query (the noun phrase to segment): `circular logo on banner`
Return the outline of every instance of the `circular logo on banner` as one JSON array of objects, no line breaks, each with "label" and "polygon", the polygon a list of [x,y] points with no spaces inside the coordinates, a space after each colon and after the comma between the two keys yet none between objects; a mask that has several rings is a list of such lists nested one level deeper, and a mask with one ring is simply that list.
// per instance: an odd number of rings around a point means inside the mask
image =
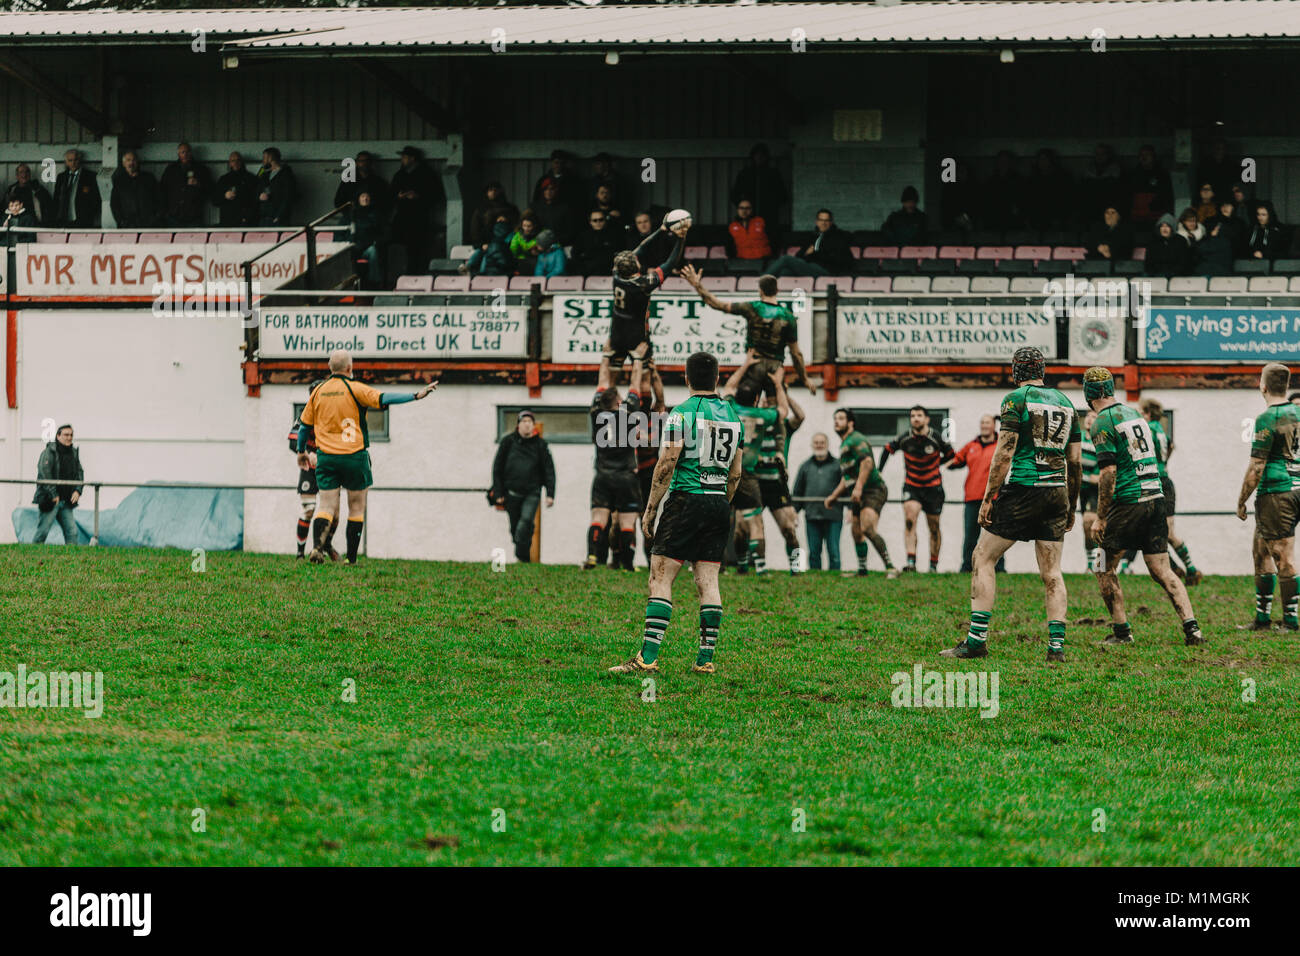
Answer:
[{"label": "circular logo on banner", "polygon": [[1076,322],[1073,328],[1071,364],[1080,365],[1092,363],[1097,364],[1107,364],[1106,359],[1113,354],[1115,330],[1113,323],[1103,319],[1093,318]]}]

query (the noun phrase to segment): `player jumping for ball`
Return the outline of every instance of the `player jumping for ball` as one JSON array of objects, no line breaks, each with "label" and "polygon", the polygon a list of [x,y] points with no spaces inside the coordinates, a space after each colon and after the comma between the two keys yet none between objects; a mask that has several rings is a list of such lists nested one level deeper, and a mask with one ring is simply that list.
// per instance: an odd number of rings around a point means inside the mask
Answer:
[{"label": "player jumping for ball", "polygon": [[661,265],[643,270],[642,260],[658,237],[658,232],[652,233],[633,250],[618,253],[614,259],[611,333],[605,348],[605,355],[615,373],[621,370],[628,356],[634,353],[640,356],[649,375],[657,407],[664,404],[663,384],[652,358],[653,349],[648,325],[651,294],[680,263],[684,247],[684,241],[691,224],[689,217],[670,228],[666,217],[660,231],[670,232],[676,239],[668,257]]},{"label": "player jumping for ball", "polygon": [[632,571],[636,546],[635,521],[641,509],[641,497],[637,474],[637,463],[631,419],[641,408],[642,361],[634,358],[631,384],[626,398],[622,400],[613,384],[609,360],[605,357],[600,366],[597,388],[589,409],[596,448],[594,473],[591,490],[591,521],[588,532],[585,569],[595,569],[601,561],[600,555],[608,545],[606,536],[611,517],[619,531],[616,548],[616,567]]},{"label": "player jumping for ball", "polygon": [[[719,573],[729,531],[730,500],[740,480],[741,425],[730,404],[717,395],[718,364],[715,356],[701,351],[688,357],[685,370],[691,397],[674,407],[663,424],[662,446],[642,520],[643,533],[653,541],[649,588],[641,649],[626,663],[609,668],[612,674],[658,672],[657,656],[672,614],[672,585],[684,561],[690,561],[700,604],[699,621],[700,645],[692,672],[714,674],[714,657],[722,613]],[[661,517],[657,514],[666,492],[669,496]]]}]

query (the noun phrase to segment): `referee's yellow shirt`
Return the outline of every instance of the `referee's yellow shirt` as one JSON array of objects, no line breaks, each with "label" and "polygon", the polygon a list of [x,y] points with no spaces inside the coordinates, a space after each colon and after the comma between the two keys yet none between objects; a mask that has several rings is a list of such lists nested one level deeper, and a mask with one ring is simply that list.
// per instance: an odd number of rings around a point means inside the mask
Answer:
[{"label": "referee's yellow shirt", "polygon": [[301,415],[301,423],[313,427],[318,450],[335,455],[347,455],[363,450],[365,446],[359,414],[364,414],[364,408],[381,408],[380,392],[368,385],[340,376],[332,376],[313,391]]}]

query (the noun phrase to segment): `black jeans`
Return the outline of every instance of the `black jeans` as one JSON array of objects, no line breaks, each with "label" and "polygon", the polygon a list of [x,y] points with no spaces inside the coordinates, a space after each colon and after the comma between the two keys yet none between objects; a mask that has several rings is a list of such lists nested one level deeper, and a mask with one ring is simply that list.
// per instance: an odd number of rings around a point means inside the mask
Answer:
[{"label": "black jeans", "polygon": [[[982,500],[965,501],[963,555],[961,573],[969,573],[973,570],[972,563],[972,558],[981,530],[978,520],[979,511],[982,504]],[[995,568],[996,572],[1005,572],[1005,557],[999,559]]]},{"label": "black jeans", "polygon": [[516,557],[521,562],[529,562],[535,517],[540,501],[540,491],[525,495],[518,495],[512,492],[507,492],[505,506],[510,525],[511,536],[515,546]]}]

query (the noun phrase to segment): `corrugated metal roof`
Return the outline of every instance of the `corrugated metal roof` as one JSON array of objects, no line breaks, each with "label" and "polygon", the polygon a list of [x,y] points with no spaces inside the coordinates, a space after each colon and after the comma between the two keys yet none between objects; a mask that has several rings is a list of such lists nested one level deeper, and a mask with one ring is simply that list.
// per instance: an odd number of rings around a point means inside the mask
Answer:
[{"label": "corrugated metal roof", "polygon": [[1281,39],[1300,37],[1300,0],[949,0],[879,6],[872,3],[806,3],[540,7],[117,11],[0,14],[0,43],[7,37],[89,39],[180,37],[202,28],[210,36],[232,38],[227,47],[262,50],[489,47],[499,27],[510,46],[782,45],[801,35],[810,45],[1007,44],[1086,43],[1101,29],[1108,42]]}]

